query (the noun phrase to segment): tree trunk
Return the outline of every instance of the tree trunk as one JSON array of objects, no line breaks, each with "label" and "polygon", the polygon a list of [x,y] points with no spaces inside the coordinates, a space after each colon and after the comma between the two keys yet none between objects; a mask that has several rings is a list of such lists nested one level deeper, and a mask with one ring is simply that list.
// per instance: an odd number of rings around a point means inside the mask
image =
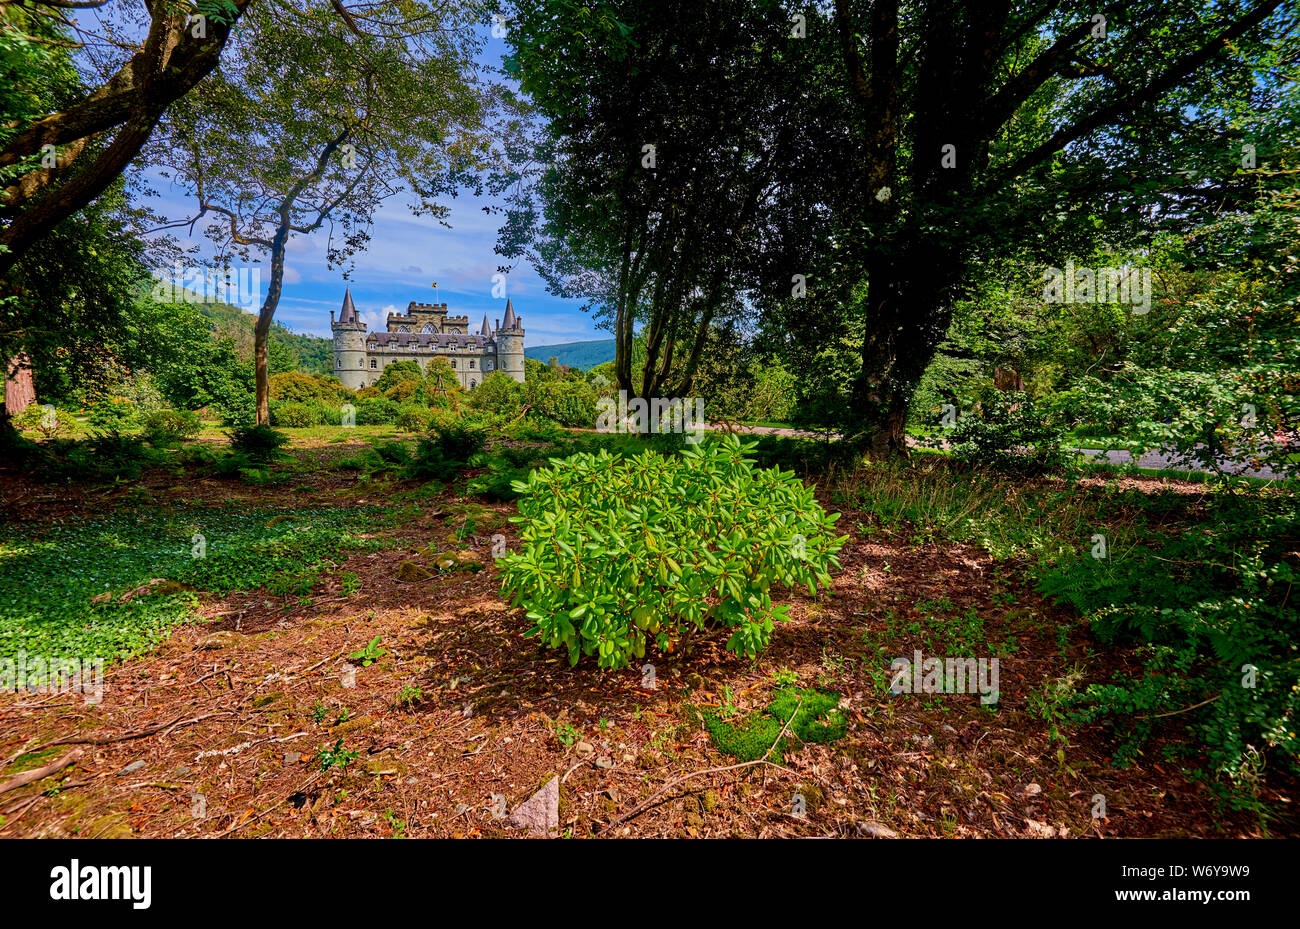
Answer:
[{"label": "tree trunk", "polygon": [[855,440],[877,457],[907,456],[906,425],[913,394],[946,334],[951,318],[955,290],[964,266],[958,246],[921,236],[901,237],[868,260],[868,317],[863,346],[863,367],[852,394],[852,410],[857,420]]},{"label": "tree trunk", "polygon": [[269,425],[269,333],[282,291],[286,248],[290,227],[289,200],[281,209],[281,222],[272,241],[270,252],[271,264],[271,274],[266,297],[260,310],[254,333],[256,412],[257,425]]}]

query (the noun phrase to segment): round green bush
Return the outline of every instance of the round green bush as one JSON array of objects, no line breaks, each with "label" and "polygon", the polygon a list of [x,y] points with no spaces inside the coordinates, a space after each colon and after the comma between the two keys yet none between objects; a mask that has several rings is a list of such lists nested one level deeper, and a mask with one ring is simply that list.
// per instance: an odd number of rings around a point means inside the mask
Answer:
[{"label": "round green bush", "polygon": [[158,410],[145,417],[142,423],[142,431],[145,438],[154,445],[171,445],[197,434],[201,428],[200,420],[195,413],[184,410]]},{"label": "round green bush", "polygon": [[272,425],[279,427],[302,428],[319,425],[320,421],[315,407],[306,403],[293,402],[271,404],[271,415]]},{"label": "round green bush", "polygon": [[356,420],[357,425],[393,425],[398,417],[400,409],[398,404],[386,398],[376,397],[359,401],[356,405],[357,409]]},{"label": "round green bush", "polygon": [[403,431],[412,432],[424,432],[428,430],[431,422],[431,413],[428,408],[412,405],[406,405],[401,408],[396,421],[396,426]]},{"label": "round green bush", "polygon": [[129,430],[138,424],[133,405],[122,397],[104,397],[93,404],[88,410],[88,424],[92,432],[101,435],[117,435]]},{"label": "round green bush", "polygon": [[536,634],[548,648],[566,648],[571,665],[583,655],[597,655],[601,668],[620,668],[643,659],[650,644],[665,652],[674,649],[688,629],[729,631],[727,649],[752,658],[769,643],[774,622],[786,619],[789,605],[773,606],[771,584],[806,585],[811,593],[830,582],[829,572],[846,538],[830,533],[839,514],[826,515],[813,494],[792,472],[757,468],[745,454],[753,448],[730,436],[666,456],[650,452],[629,458],[582,453],[530,473],[527,481],[517,481],[521,551],[503,556],[503,596],[526,608]]}]

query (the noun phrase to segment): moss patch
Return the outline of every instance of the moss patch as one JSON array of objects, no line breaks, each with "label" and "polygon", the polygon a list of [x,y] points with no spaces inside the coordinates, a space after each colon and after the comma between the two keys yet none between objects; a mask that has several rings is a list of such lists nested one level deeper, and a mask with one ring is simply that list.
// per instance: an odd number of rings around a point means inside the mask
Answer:
[{"label": "moss patch", "polygon": [[[740,761],[753,761],[766,757],[777,763],[782,763],[784,752],[803,742],[829,743],[846,735],[847,721],[838,708],[839,696],[833,693],[791,687],[779,690],[770,704],[764,709],[735,722],[722,719],[715,709],[702,709],[697,711],[717,750]],[[779,744],[772,747],[787,720],[786,731]]]}]

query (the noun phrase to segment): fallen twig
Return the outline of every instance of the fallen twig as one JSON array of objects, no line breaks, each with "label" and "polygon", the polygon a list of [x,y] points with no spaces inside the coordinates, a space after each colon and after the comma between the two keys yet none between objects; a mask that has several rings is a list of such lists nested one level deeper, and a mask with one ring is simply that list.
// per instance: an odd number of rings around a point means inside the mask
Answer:
[{"label": "fallen twig", "polygon": [[676,786],[688,780],[701,775],[722,773],[758,765],[769,765],[792,774],[796,773],[790,769],[767,760],[767,756],[775,749],[801,706],[801,697],[794,712],[782,727],[774,741],[762,758],[733,765],[697,771],[674,780],[660,788],[647,799],[627,813],[616,818],[598,831],[604,832],[614,828],[642,813],[653,806],[657,797]]},{"label": "fallen twig", "polygon": [[42,779],[60,771],[78,761],[84,754],[83,749],[77,748],[69,752],[61,758],[48,765],[18,774],[5,781],[0,783],[0,794],[8,791]]},{"label": "fallen twig", "polygon": [[133,740],[164,732],[168,732],[175,728],[196,723],[215,716],[228,715],[234,711],[227,710],[206,714],[188,719],[182,714],[170,722],[114,736],[92,736],[63,739],[48,743],[39,750],[64,745],[101,745]]}]

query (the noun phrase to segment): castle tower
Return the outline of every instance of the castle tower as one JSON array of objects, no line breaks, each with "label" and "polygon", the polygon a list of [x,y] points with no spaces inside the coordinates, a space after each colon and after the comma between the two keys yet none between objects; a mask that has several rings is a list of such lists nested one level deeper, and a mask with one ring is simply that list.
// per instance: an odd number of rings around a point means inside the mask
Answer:
[{"label": "castle tower", "polygon": [[518,382],[523,383],[525,379],[524,362],[524,332],[521,319],[516,317],[510,300],[508,298],[505,315],[501,326],[495,333],[499,367]]},{"label": "castle tower", "polygon": [[358,317],[348,288],[345,294],[342,309],[336,322],[331,310],[331,327],[333,335],[333,347],[335,363],[334,372],[346,387],[355,390],[363,386],[367,375],[365,338],[366,326]]}]

